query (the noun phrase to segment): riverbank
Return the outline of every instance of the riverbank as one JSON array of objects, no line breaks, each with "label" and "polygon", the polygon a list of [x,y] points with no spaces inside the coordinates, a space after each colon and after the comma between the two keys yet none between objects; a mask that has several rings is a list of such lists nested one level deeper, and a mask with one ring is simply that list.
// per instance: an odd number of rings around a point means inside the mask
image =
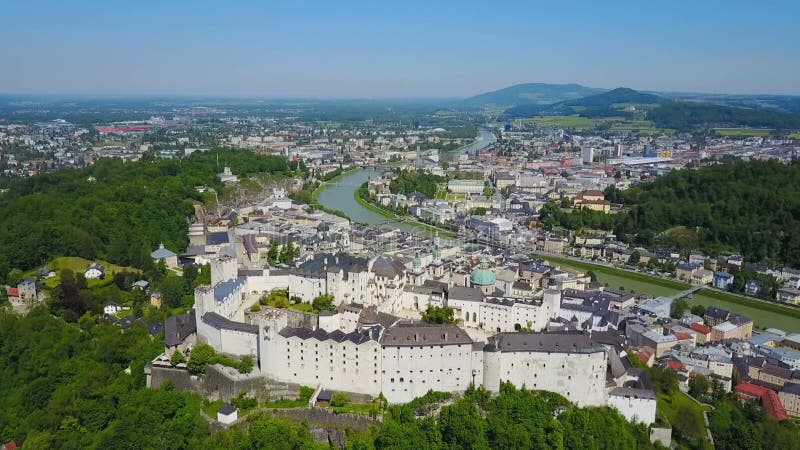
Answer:
[{"label": "riverbank", "polygon": [[404,218],[388,210],[383,209],[367,201],[360,197],[358,190],[354,191],[354,198],[357,203],[366,208],[389,219],[393,219],[401,221],[407,225],[433,232],[437,232],[443,237],[451,238],[456,236],[453,232],[431,225],[420,222],[412,218]]},{"label": "riverbank", "polygon": [[311,195],[312,200],[316,202],[319,195],[326,186],[327,184],[336,182],[351,174],[358,172],[360,168],[356,166],[344,171],[335,177],[329,180],[321,182],[320,185],[315,188]]},{"label": "riverbank", "polygon": [[[690,306],[701,305],[706,307],[713,306],[746,316],[753,320],[756,326],[762,328],[774,327],[789,332],[800,332],[800,309],[762,300],[750,298],[731,293],[719,291],[709,287],[705,287],[686,299]],[[691,285],[674,280],[661,278],[604,265],[551,256],[546,254],[536,254],[540,257],[556,265],[568,267],[585,272],[592,271],[600,283],[607,284],[609,288],[616,289],[623,288],[627,291],[632,291],[638,294],[648,294],[654,296],[673,296],[682,291],[689,289]]]},{"label": "riverbank", "polygon": [[482,149],[494,144],[497,140],[496,136],[492,130],[487,128],[482,127],[478,129],[478,135],[469,143],[455,149],[441,153],[440,158],[443,158],[442,161],[450,161],[457,155],[468,153]]}]

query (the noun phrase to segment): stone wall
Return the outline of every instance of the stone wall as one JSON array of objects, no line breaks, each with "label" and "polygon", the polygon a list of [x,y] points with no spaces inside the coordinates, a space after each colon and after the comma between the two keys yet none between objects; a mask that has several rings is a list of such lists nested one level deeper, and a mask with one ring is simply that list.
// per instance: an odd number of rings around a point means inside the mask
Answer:
[{"label": "stone wall", "polygon": [[208,366],[205,375],[201,377],[191,375],[187,370],[166,366],[150,364],[145,369],[148,381],[147,386],[156,389],[168,381],[172,382],[177,390],[196,393],[211,399],[220,399],[228,401],[239,396],[242,391],[249,397],[257,398],[260,402],[282,398],[295,399],[299,396],[300,385],[291,383],[285,383],[267,379],[254,372],[250,374],[239,374],[233,369],[217,365]]},{"label": "stone wall", "polygon": [[370,425],[376,424],[381,421],[381,416],[377,416],[373,417],[368,415],[345,413],[336,413],[329,409],[318,407],[311,408],[275,409],[265,411],[275,417],[308,422],[310,427],[317,426],[322,426],[326,428],[339,428],[343,429],[350,428],[362,432],[368,431]]},{"label": "stone wall", "polygon": [[318,315],[316,314],[303,312],[291,309],[280,309],[267,306],[263,306],[261,310],[256,312],[246,311],[245,314],[245,322],[253,324],[259,324],[258,316],[264,315],[268,315],[270,312],[277,311],[284,313],[287,318],[287,325],[285,326],[296,328],[307,328],[314,329],[318,328]]}]

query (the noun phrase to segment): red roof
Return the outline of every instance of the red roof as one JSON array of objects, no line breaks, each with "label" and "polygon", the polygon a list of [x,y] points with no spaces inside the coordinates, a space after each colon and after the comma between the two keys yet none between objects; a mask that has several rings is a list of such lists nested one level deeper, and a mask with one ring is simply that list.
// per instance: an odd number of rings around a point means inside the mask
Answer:
[{"label": "red roof", "polygon": [[740,383],[734,388],[743,398],[757,398],[761,400],[763,407],[768,414],[777,420],[788,420],[789,416],[786,412],[776,392],[764,387],[749,383]]},{"label": "red roof", "polygon": [[692,323],[689,327],[695,331],[705,334],[709,334],[711,332],[711,328],[705,325],[698,323]]},{"label": "red roof", "polygon": [[634,352],[634,355],[642,362],[646,364],[648,363],[650,359],[648,355],[644,353],[638,352]]},{"label": "red roof", "polygon": [[7,443],[5,443],[3,448],[6,450],[16,450],[18,447],[15,441],[11,441]]},{"label": "red roof", "polygon": [[9,297],[19,297],[19,292],[18,288],[10,288],[9,287],[8,292]]},{"label": "red roof", "polygon": [[674,336],[675,335],[677,339],[682,340],[690,340],[694,337],[688,333],[680,332],[674,332]]},{"label": "red roof", "polygon": [[666,362],[667,367],[668,367],[674,370],[681,370],[685,369],[685,365],[678,361],[670,360]]}]

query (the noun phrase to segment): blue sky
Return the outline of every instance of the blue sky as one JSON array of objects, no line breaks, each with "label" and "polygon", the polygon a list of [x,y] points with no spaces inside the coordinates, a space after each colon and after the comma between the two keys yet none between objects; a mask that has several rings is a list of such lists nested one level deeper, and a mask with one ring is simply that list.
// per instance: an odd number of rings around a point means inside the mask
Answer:
[{"label": "blue sky", "polygon": [[0,17],[0,93],[121,94],[340,97],[462,97],[522,82],[579,83],[595,87],[697,92],[800,94],[800,2],[796,1],[589,1],[399,1],[242,1],[56,1],[16,0],[3,2]]}]

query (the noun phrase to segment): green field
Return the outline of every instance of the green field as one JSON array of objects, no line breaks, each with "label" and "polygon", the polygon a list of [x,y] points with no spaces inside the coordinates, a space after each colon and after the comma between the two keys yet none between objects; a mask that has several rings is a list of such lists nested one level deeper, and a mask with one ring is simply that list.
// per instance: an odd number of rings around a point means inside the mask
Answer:
[{"label": "green field", "polygon": [[800,133],[794,133],[792,134],[788,135],[789,139],[793,139],[800,140]]},{"label": "green field", "polygon": [[714,128],[713,131],[717,134],[721,136],[730,137],[747,137],[751,136],[758,137],[762,137],[770,135],[773,130],[772,129],[752,128]]},{"label": "green field", "polygon": [[574,114],[575,115],[563,116],[543,116],[527,119],[520,119],[521,122],[532,123],[541,127],[548,127],[552,126],[561,127],[584,128],[592,128],[603,121],[602,120],[596,119],[591,119]]},{"label": "green field", "polygon": [[552,264],[571,268],[585,272],[590,271],[594,272],[599,283],[606,284],[611,288],[617,289],[621,287],[630,292],[632,290],[638,294],[648,294],[654,296],[671,296],[688,289],[689,285],[681,282],[663,279],[643,274],[631,272],[606,266],[545,255],[538,255]]},{"label": "green field", "polygon": [[[50,288],[55,288],[60,282],[60,272],[65,269],[69,269],[76,273],[83,273],[92,263],[92,261],[78,257],[59,257],[46,264],[46,267],[52,269],[57,273],[56,277],[46,279],[42,281],[45,287]],[[110,262],[98,260],[97,262],[104,266],[106,271],[106,277],[102,280],[87,280],[87,286],[90,288],[107,284],[112,281],[115,274],[121,272],[133,272],[138,273],[142,271],[132,267],[125,267],[109,263]],[[25,277],[35,277],[37,271],[33,270],[24,274]]]},{"label": "green field", "polygon": [[764,303],[710,290],[703,290],[687,299],[690,305],[700,304],[707,307],[713,306],[744,315],[752,319],[756,327],[767,328],[772,327],[780,329],[788,333],[795,332],[800,332],[800,310],[790,308],[775,304]]}]

